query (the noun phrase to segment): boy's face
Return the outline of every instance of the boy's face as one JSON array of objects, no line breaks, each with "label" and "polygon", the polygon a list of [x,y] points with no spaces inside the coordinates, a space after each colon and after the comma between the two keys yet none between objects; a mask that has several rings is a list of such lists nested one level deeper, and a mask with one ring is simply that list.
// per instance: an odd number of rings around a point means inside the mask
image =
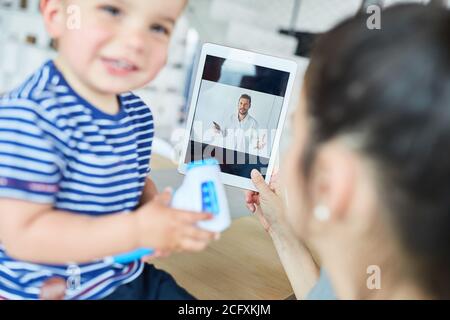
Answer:
[{"label": "boy's face", "polygon": [[141,87],[154,79],[166,62],[170,37],[173,31],[176,20],[183,10],[186,0],[44,0],[41,6],[49,32],[58,42],[58,51],[65,64],[84,84],[97,91],[104,93],[121,93]]}]

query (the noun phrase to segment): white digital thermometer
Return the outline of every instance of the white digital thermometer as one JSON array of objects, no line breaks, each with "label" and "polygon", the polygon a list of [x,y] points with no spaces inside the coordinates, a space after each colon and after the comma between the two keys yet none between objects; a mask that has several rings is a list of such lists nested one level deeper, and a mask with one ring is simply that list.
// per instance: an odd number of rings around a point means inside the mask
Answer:
[{"label": "white digital thermometer", "polygon": [[[197,212],[208,212],[214,215],[212,220],[198,222],[198,226],[203,229],[213,232],[222,232],[230,226],[231,222],[228,203],[223,183],[220,180],[220,168],[217,159],[205,159],[207,160],[196,161],[187,165],[187,173],[182,185],[175,193],[172,200],[171,206],[178,209]],[[131,262],[153,254],[155,250],[142,248],[134,251],[118,255],[107,259],[117,263],[126,264]]]}]

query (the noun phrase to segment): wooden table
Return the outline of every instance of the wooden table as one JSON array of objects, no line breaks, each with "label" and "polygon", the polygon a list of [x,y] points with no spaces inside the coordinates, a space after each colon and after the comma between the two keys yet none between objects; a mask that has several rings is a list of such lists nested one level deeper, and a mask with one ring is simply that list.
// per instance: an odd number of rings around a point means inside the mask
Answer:
[{"label": "wooden table", "polygon": [[251,300],[287,299],[293,292],[279,259],[269,235],[264,231],[256,217],[244,217],[234,221],[229,229],[223,233],[220,240],[210,245],[208,249],[200,253],[188,254],[179,254],[153,263],[158,267],[172,274],[178,283],[199,299],[206,300],[212,299]]}]

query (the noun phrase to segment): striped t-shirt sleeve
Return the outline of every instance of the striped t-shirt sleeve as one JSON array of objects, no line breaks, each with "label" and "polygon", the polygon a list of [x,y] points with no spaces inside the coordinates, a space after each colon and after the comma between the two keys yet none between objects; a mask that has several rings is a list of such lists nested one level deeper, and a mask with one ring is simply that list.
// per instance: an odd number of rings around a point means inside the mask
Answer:
[{"label": "striped t-shirt sleeve", "polygon": [[[43,121],[33,108],[29,106],[1,103],[0,109],[0,198],[9,198],[45,204],[54,203],[59,183],[61,178],[62,162],[51,138],[54,134],[47,131]],[[48,122],[47,127],[53,127]]]}]

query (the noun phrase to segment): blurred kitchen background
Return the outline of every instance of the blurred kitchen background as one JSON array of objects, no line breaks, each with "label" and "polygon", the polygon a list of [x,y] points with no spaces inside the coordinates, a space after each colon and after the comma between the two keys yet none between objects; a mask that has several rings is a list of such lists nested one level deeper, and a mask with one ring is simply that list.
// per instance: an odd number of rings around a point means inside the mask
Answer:
[{"label": "blurred kitchen background", "polygon": [[[361,8],[364,0],[190,0],[188,8],[179,23],[173,37],[168,64],[156,80],[137,92],[152,108],[156,119],[158,137],[170,141],[173,130],[178,127],[183,126],[189,97],[190,81],[198,50],[203,42],[211,42],[288,58],[296,61],[299,65],[298,85],[309,60],[296,54],[306,55],[309,40],[308,33],[324,32],[346,17],[353,15]],[[45,31],[38,7],[40,0],[0,0],[0,93],[13,89],[45,61],[55,54],[51,47],[51,41]],[[383,1],[385,6],[400,2],[429,2],[427,1],[406,1],[392,0],[378,1],[368,0],[366,5]],[[295,32],[303,32],[297,40]],[[292,100],[293,106],[297,100],[296,94]]]},{"label": "blurred kitchen background", "polygon": [[[153,152],[154,156],[152,162],[154,178],[161,187],[169,185],[177,186],[182,178],[174,174],[181,138],[184,133],[185,120],[188,109],[193,76],[199,51],[203,42],[211,42],[292,59],[298,63],[299,69],[296,88],[300,89],[304,72],[308,64],[308,52],[314,35],[328,30],[341,21],[372,4],[380,4],[387,6],[402,2],[413,2],[430,3],[425,0],[190,0],[184,15],[179,21],[171,43],[170,54],[167,65],[155,80],[142,89],[136,91],[151,107],[154,114],[156,130]],[[39,0],[0,0],[0,94],[14,88],[45,61],[55,55],[50,38],[46,33],[39,10]],[[291,132],[288,120],[281,141],[280,156],[289,144]],[[298,100],[299,90],[295,90],[291,99],[290,112],[294,110]],[[236,215],[245,214],[242,205],[234,210]],[[450,0],[430,1],[450,5]],[[237,193],[238,191],[229,189],[228,192]],[[166,159],[158,163],[156,159]]]},{"label": "blurred kitchen background", "polygon": [[[314,35],[328,30],[342,20],[356,13],[371,4],[381,4],[387,6],[402,2],[431,2],[422,0],[269,0],[190,0],[186,12],[180,20],[172,40],[168,63],[157,79],[140,90],[136,91],[153,109],[156,127],[156,138],[154,142],[154,152],[176,161],[175,145],[183,128],[188,107],[192,76],[195,69],[196,57],[203,42],[210,42],[270,54],[295,60],[299,66],[296,88],[300,88],[304,71],[308,63],[308,50]],[[50,39],[45,31],[38,7],[40,0],[0,0],[0,94],[14,88],[45,61],[55,55]],[[281,152],[287,146],[290,135],[289,120],[282,139]],[[298,100],[299,90],[294,90],[290,109],[291,113]],[[434,1],[450,5],[450,0]],[[165,180],[166,185],[172,183]]]}]

